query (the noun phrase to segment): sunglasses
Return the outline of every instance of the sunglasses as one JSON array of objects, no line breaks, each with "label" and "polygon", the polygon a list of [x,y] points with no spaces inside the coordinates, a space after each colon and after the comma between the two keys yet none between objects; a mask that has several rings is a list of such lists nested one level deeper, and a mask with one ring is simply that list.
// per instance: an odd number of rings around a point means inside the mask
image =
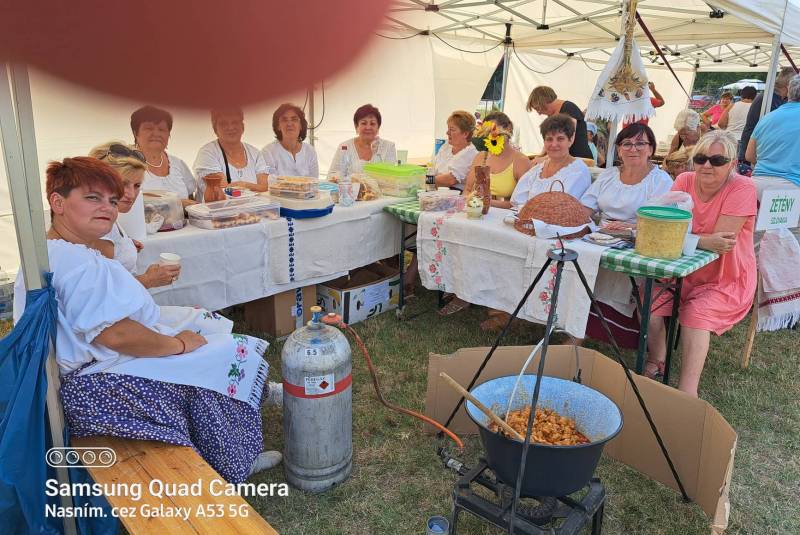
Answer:
[{"label": "sunglasses", "polygon": [[135,149],[133,151],[124,145],[118,144],[114,144],[109,147],[107,154],[99,158],[101,160],[105,158],[110,155],[118,157],[131,157],[135,158],[143,163],[146,163],[146,158],[144,154],[140,151]]},{"label": "sunglasses", "polygon": [[698,154],[693,157],[693,161],[697,166],[703,166],[707,161],[714,167],[720,167],[730,162],[732,160],[722,155],[714,155],[710,157],[702,154]]}]

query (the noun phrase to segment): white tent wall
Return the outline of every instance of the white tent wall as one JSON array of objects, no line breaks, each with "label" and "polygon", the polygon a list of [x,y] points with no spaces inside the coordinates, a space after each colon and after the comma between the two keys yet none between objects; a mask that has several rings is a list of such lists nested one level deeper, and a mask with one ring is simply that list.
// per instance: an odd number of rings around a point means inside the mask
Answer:
[{"label": "white tent wall", "polygon": [[[436,100],[436,106],[434,130],[436,138],[445,139],[446,121],[453,111],[464,110],[473,113],[486,88],[488,81],[494,72],[503,55],[503,47],[498,47],[486,53],[478,54],[460,52],[440,42],[434,37],[429,38],[433,51],[433,66]],[[418,157],[429,156],[432,148],[428,146],[428,153],[419,154]],[[473,48],[459,44],[459,48],[466,50]]]},{"label": "white tent wall", "polygon": [[[427,39],[388,40],[376,36],[366,45],[364,54],[345,71],[325,81],[325,116],[320,128],[314,133],[319,139],[315,142],[320,164],[320,173],[324,176],[336,150],[340,148],[340,144],[355,136],[353,114],[358,107],[368,103],[380,109],[382,117],[380,137],[394,142],[398,150],[408,150],[410,156],[429,154],[433,143],[433,135],[435,107],[435,95],[430,44]],[[321,91],[316,91],[315,112],[318,122],[322,117]]]},{"label": "white tent wall", "polygon": [[[534,112],[528,113],[525,108],[530,91],[538,85],[547,85],[554,89],[559,98],[574,102],[580,109],[586,109],[590,94],[597,81],[604,64],[587,62],[589,66],[575,56],[565,63],[565,58],[533,52],[517,52],[517,56],[513,55],[510,63],[505,110],[520,131],[519,142],[524,151],[539,152],[544,144],[538,129],[545,117]],[[687,98],[670,72],[666,67],[646,67],[647,75],[665,99],[666,105],[657,109],[657,115],[650,120],[650,125],[656,135],[657,140],[665,140],[674,133],[673,125],[675,117],[679,111],[686,108]],[[689,91],[693,75],[692,70],[675,70],[684,87]],[[538,73],[529,70],[534,68]]]}]

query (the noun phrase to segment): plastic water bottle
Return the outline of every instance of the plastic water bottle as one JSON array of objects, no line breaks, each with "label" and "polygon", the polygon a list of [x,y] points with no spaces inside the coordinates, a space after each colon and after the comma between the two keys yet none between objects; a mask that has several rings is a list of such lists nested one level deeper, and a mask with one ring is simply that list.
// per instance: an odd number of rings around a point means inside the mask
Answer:
[{"label": "plastic water bottle", "polygon": [[376,155],[380,153],[381,147],[381,141],[380,139],[377,135],[375,139],[371,144],[371,148],[372,156],[371,160],[374,160]]},{"label": "plastic water bottle", "polygon": [[425,191],[436,191],[435,175],[435,171],[433,163],[428,163],[426,170]]},{"label": "plastic water bottle", "polygon": [[11,318],[13,313],[12,309],[13,301],[13,290],[14,282],[9,280],[8,274],[4,270],[0,269],[0,320],[5,320]]},{"label": "plastic water bottle", "polygon": [[339,174],[339,178],[342,179],[349,177],[350,173],[349,171],[350,167],[349,155],[346,146],[341,146],[341,163],[339,169],[337,170]]}]

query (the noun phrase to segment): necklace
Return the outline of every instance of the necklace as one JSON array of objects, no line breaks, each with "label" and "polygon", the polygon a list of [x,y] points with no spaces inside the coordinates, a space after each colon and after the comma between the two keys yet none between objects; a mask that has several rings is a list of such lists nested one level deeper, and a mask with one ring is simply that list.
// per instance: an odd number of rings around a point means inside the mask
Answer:
[{"label": "necklace", "polygon": [[[225,149],[223,149],[231,162],[236,170],[238,177],[243,177],[243,168],[247,167],[249,161],[246,149],[242,144],[242,149],[244,162],[243,166],[240,159],[235,159],[229,155]],[[240,164],[242,168],[239,168]]]},{"label": "necklace", "polygon": [[150,163],[146,158],[146,162],[148,165],[149,166],[153,168],[159,168],[163,166],[164,161],[163,152],[161,155],[161,159],[159,165],[157,165]]}]

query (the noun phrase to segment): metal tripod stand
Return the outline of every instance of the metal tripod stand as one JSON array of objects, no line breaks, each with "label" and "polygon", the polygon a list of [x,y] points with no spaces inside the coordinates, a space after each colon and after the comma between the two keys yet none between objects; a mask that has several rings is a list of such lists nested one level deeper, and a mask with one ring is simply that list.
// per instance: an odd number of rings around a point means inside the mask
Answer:
[{"label": "metal tripod stand", "polygon": [[[544,372],[545,360],[556,312],[564,264],[570,261],[574,266],[613,349],[614,358],[620,363],[660,447],[685,501],[690,501],[667,450],[642,397],[633,379],[630,369],[624,361],[620,350],[595,297],[578,263],[578,253],[564,248],[563,241],[559,235],[558,238],[562,249],[553,249],[548,252],[548,259],[537,274],[504,327],[481,365],[466,390],[471,391],[480,375],[502,340],[513,321],[550,265],[555,261],[557,267],[551,305],[545,328],[545,332],[534,391],[531,402],[531,407],[535,407],[538,401],[541,381]],[[523,476],[530,443],[535,410],[531,409],[529,418],[521,458],[508,533],[513,535],[516,518],[516,509],[519,502]],[[462,396],[444,426],[448,427],[464,401]]]}]

